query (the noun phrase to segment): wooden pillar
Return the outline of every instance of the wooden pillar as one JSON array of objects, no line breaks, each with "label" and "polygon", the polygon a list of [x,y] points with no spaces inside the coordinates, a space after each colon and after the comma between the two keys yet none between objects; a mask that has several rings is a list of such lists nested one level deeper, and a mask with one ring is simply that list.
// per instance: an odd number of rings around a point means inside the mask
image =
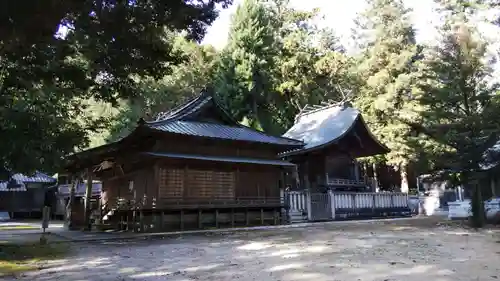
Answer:
[{"label": "wooden pillar", "polygon": [[495,179],[493,174],[488,175],[490,176],[490,185],[492,193],[492,197],[495,198],[497,194],[496,193],[495,183]]},{"label": "wooden pillar", "polygon": [[139,218],[139,222],[140,232],[144,232],[145,228],[144,230],[144,215],[142,210],[141,208]]},{"label": "wooden pillar", "polygon": [[377,172],[377,167],[376,163],[374,163],[372,164],[373,170],[373,186],[374,184],[373,189],[374,192],[378,192],[379,190],[379,186]]},{"label": "wooden pillar", "polygon": [[274,225],[278,225],[278,213],[276,209],[273,209],[273,223]]},{"label": "wooden pillar", "polygon": [[311,186],[310,187],[309,172],[309,164],[307,160],[306,161],[304,165],[304,171],[303,176],[304,188],[307,190],[309,190]]},{"label": "wooden pillar", "polygon": [[356,160],[353,160],[354,176],[356,181],[359,181],[360,180],[359,167],[359,166]]},{"label": "wooden pillar", "polygon": [[219,210],[217,209],[215,209],[215,227],[218,228],[219,226]]},{"label": "wooden pillar", "polygon": [[368,167],[366,162],[363,162],[363,176],[365,183],[368,183]]},{"label": "wooden pillar", "polygon": [[324,181],[326,186],[328,186],[329,180],[329,174],[328,176],[329,168],[329,158],[325,156],[324,159],[323,164],[324,162],[324,178],[325,176]]},{"label": "wooden pillar", "polygon": [[126,220],[126,231],[130,231],[130,226],[131,228],[130,223],[130,216],[128,212],[126,212],[125,214],[126,218],[125,216]]},{"label": "wooden pillar", "polygon": [[160,224],[159,229],[162,230],[163,230],[165,222],[165,212],[163,211],[161,211],[160,218]]},{"label": "wooden pillar", "polygon": [[87,182],[84,201],[84,229],[87,230],[91,230],[91,224],[90,220],[91,210],[91,201],[90,203],[92,192],[92,180],[93,182],[92,173],[93,173],[92,168],[87,168],[86,173]]},{"label": "wooden pillar", "polygon": [[235,225],[235,217],[234,208],[231,208],[231,226],[234,227]]},{"label": "wooden pillar", "polygon": [[69,199],[67,204],[66,207],[65,222],[68,229],[72,229],[73,225],[72,219],[73,215],[73,206],[75,195],[75,190],[76,190],[79,183],[79,178],[75,175],[73,174],[69,177],[71,178],[71,182],[69,195]]},{"label": "wooden pillar", "polygon": [[202,210],[200,208],[198,211],[198,228],[201,229],[203,228],[202,214]]},{"label": "wooden pillar", "polygon": [[183,230],[184,230],[184,210],[181,210],[180,213],[180,229]]}]

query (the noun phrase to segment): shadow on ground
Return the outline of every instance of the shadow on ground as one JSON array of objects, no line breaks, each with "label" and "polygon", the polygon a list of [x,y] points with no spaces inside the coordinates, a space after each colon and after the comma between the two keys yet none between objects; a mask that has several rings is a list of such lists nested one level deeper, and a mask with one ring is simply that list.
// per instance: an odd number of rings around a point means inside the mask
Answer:
[{"label": "shadow on ground", "polygon": [[400,222],[339,225],[323,224],[305,228],[229,233],[213,233],[203,236],[192,236],[124,242],[77,243],[72,246],[79,251],[75,257],[45,264],[47,268],[21,276],[21,280],[174,280],[178,281],[195,280],[255,280],[259,281],[278,280],[308,280],[321,281],[326,280],[349,281],[355,280],[378,281],[400,280],[411,281],[431,280],[436,281],[459,280],[494,280],[500,277],[497,261],[499,256],[493,249],[498,248],[494,234],[472,232],[449,226],[436,227],[435,223]]}]

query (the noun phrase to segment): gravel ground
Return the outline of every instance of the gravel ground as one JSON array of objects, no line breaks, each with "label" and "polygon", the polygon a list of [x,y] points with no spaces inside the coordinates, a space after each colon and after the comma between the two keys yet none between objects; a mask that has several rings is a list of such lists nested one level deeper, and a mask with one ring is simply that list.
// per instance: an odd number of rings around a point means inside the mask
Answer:
[{"label": "gravel ground", "polygon": [[91,281],[108,280],[168,280],[177,281],[200,280],[215,280],[268,281],[275,280],[390,281],[402,280],[407,281],[455,281],[496,280],[500,278],[500,234],[495,231],[474,232],[448,226],[436,226],[435,222],[408,221],[349,224],[317,224],[312,227],[190,236],[174,238],[129,242],[75,244],[75,256],[65,261],[58,261],[42,265],[47,268],[21,276],[17,280],[39,281],[44,280],[87,280]]}]

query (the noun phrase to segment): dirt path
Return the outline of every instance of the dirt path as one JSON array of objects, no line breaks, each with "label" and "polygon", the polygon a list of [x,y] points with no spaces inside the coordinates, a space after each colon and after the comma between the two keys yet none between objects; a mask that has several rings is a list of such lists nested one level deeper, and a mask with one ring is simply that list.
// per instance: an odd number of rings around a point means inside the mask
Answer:
[{"label": "dirt path", "polygon": [[78,244],[76,256],[69,261],[61,261],[51,264],[49,268],[28,274],[15,280],[93,280],[172,280],[179,281],[196,280],[287,281],[291,280],[374,281],[437,281],[460,280],[467,281],[500,279],[500,237],[498,233],[476,233],[452,228],[434,227],[414,222],[377,223],[354,225],[321,225],[300,229],[287,229],[210,235],[160,240],[120,243]]}]

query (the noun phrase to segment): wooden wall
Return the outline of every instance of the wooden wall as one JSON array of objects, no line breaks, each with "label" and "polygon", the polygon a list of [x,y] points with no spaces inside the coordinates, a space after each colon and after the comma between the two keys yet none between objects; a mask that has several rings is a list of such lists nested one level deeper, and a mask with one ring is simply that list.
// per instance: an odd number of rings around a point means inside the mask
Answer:
[{"label": "wooden wall", "polygon": [[210,156],[231,156],[247,158],[272,159],[277,159],[277,155],[280,151],[273,147],[265,144],[259,144],[255,143],[251,144],[247,144],[209,139],[195,138],[183,136],[168,136],[170,137],[160,136],[156,144],[153,148],[153,151],[160,152],[177,153]]},{"label": "wooden wall", "polygon": [[[166,204],[177,204],[181,202],[187,204],[210,201],[223,203],[237,200],[272,199],[280,200],[281,171],[279,167],[247,164],[226,164],[204,161],[163,159],[153,162],[149,166],[122,176],[104,179],[102,187],[102,203],[110,205],[120,202],[133,201],[138,202],[146,208],[153,207],[160,208]],[[132,181],[133,191],[129,188]]]},{"label": "wooden wall", "polygon": [[281,172],[280,168],[271,166],[264,166],[245,164],[227,164],[204,162],[186,161],[181,165],[175,161],[170,161],[167,160],[158,162],[157,172],[159,184],[158,187],[158,200],[175,198],[187,200],[208,199],[212,200],[217,199],[230,201],[235,199],[254,198],[279,198],[279,193]]},{"label": "wooden wall", "polygon": [[[132,171],[121,176],[117,176],[109,178],[102,179],[102,203],[111,205],[115,204],[119,201],[128,201],[133,200],[136,202],[140,202],[145,205],[152,204],[156,200],[157,188],[155,181],[154,165],[153,164],[134,171]],[[130,189],[131,185],[134,189]]]}]

